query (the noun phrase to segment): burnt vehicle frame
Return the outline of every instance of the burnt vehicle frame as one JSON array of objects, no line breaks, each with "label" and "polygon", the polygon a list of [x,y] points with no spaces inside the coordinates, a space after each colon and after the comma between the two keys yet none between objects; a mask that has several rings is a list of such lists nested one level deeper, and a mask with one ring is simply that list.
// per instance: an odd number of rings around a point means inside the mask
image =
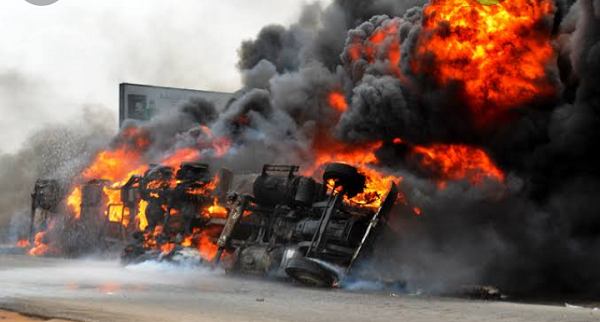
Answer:
[{"label": "burnt vehicle frame", "polygon": [[[254,182],[253,195],[231,195],[232,208],[217,244],[219,248],[214,262],[218,264],[224,252],[233,253],[232,271],[238,272],[287,277],[308,286],[330,287],[350,273],[356,262],[371,257],[378,238],[385,226],[398,195],[397,187],[393,182],[378,210],[355,206],[345,201],[345,197],[351,198],[363,191],[366,178],[354,167],[339,163],[332,163],[326,167],[323,177],[325,183],[317,183],[313,178],[294,175],[300,167],[285,165],[265,165],[261,174]],[[333,187],[328,188],[327,181],[333,182]]]},{"label": "burnt vehicle frame", "polygon": [[29,241],[33,243],[36,230],[36,216],[40,222],[41,230],[44,230],[48,224],[49,217],[57,212],[64,195],[64,190],[58,180],[54,179],[37,179],[31,197],[29,232]]},{"label": "burnt vehicle frame", "polygon": [[[215,200],[223,201],[231,183],[232,172],[222,167],[217,173],[218,185],[211,185],[215,179],[214,175],[210,173],[208,164],[197,162],[183,162],[176,173],[172,167],[161,165],[152,165],[140,178],[139,190],[140,199],[147,202],[146,215],[148,226],[142,231],[138,231],[133,234],[134,242],[126,246],[121,255],[121,259],[124,264],[155,259],[169,259],[177,254],[176,252],[185,248],[182,244],[184,240],[190,240],[192,247],[197,239],[193,237],[203,230],[213,226],[220,226],[224,225],[224,219],[213,219],[202,216],[204,210],[214,204]],[[173,246],[166,254],[162,249],[163,244]],[[172,182],[176,182],[173,187]]]}]

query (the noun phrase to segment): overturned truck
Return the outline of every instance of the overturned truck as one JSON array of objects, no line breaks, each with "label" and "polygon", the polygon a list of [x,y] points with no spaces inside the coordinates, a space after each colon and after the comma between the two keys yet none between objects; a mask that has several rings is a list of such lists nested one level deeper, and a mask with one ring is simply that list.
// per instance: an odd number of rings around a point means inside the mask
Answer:
[{"label": "overturned truck", "polygon": [[[289,278],[305,285],[324,287],[334,286],[344,277],[352,274],[358,262],[369,259],[376,249],[375,245],[385,229],[398,195],[396,184],[391,183],[385,195],[380,197],[376,207],[352,202],[352,198],[364,192],[367,179],[356,167],[340,163],[327,164],[320,182],[311,177],[298,175],[299,166],[290,165],[265,165],[260,174],[246,177],[244,182],[251,183],[251,188],[243,189],[243,185],[232,188],[233,173],[223,168],[213,178],[206,163],[186,162],[177,168],[161,165],[150,165],[143,175],[132,175],[125,184],[117,186],[101,179],[90,180],[82,186],[81,213],[77,222],[91,239],[86,244],[111,246],[122,245],[121,259],[124,264],[153,260],[177,261],[190,258],[206,265],[220,266],[231,272],[273,276]],[[55,182],[40,181],[36,186],[32,203],[32,220],[37,207],[44,213],[53,211],[60,198]]]},{"label": "overturned truck", "polygon": [[[213,247],[218,246],[216,252],[209,257],[210,265],[222,265],[227,271],[249,274],[287,277],[306,285],[324,287],[333,286],[344,276],[350,273],[357,262],[369,258],[373,252],[378,238],[384,230],[398,195],[397,186],[392,183],[378,208],[352,204],[349,199],[364,191],[366,178],[354,167],[339,163],[333,163],[326,166],[321,183],[310,177],[296,175],[300,167],[291,165],[264,165],[261,174],[254,179],[252,193],[240,193],[231,189],[227,195],[227,209],[224,217],[198,217],[199,209],[209,206],[212,196],[207,186],[202,184],[201,176],[191,177],[191,183],[179,178],[178,188],[153,192],[158,201],[166,190],[170,196],[152,208],[148,203],[148,222],[158,223],[164,217],[163,225],[150,228],[137,234],[138,240],[123,251],[122,258],[124,264],[152,259],[169,260],[185,257],[186,251],[199,246],[191,243],[199,235],[210,236]],[[183,227],[173,229],[173,219],[184,220]],[[162,173],[169,173],[169,169],[161,169]],[[195,196],[191,191],[202,192]],[[152,215],[153,210],[160,215]]]},{"label": "overturned truck", "polygon": [[398,194],[396,185],[392,183],[379,209],[374,209],[354,205],[345,201],[362,192],[365,186],[365,177],[355,168],[346,164],[332,163],[327,166],[323,175],[324,183],[318,183],[313,178],[294,175],[298,170],[297,166],[265,165],[261,174],[254,182],[253,195],[238,195],[234,192],[230,193],[231,212],[217,242],[219,249],[213,262],[218,263],[224,252],[233,253],[233,271],[289,277],[305,285],[324,287],[332,286],[344,275],[349,274],[357,261],[367,259],[372,253],[378,237],[386,225]]}]

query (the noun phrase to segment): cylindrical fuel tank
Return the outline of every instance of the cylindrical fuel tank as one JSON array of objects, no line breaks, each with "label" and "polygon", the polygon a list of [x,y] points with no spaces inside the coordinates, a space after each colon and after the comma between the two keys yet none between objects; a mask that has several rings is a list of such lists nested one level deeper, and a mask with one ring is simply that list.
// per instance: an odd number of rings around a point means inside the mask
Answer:
[{"label": "cylindrical fuel tank", "polygon": [[298,183],[294,200],[297,203],[307,206],[311,206],[317,193],[317,185],[314,179],[306,177],[298,177]]},{"label": "cylindrical fuel tank", "polygon": [[255,179],[253,189],[254,197],[257,203],[263,206],[274,206],[278,204],[285,204],[289,203],[291,194],[290,192],[291,188],[290,182],[287,177],[279,176],[261,175]]},{"label": "cylindrical fuel tank", "polygon": [[278,205],[299,205],[310,206],[313,202],[315,198],[321,192],[317,190],[319,187],[313,179],[308,177],[293,177],[289,178],[284,176],[273,176],[267,174],[259,176],[255,179],[253,188],[254,198],[259,205],[270,207]]}]

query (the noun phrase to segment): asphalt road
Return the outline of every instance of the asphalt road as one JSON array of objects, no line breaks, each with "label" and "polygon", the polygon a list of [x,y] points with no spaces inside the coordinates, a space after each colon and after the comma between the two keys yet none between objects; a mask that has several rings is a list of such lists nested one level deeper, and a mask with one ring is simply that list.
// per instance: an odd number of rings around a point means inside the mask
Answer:
[{"label": "asphalt road", "polygon": [[412,322],[429,321],[578,321],[600,321],[600,311],[589,309],[558,306],[530,305],[505,302],[492,302],[422,296],[399,295],[382,291],[376,292],[310,289],[281,282],[260,279],[225,276],[222,273],[190,267],[176,267],[165,264],[142,264],[123,268],[117,262],[93,260],[75,260],[32,258],[25,256],[0,254],[0,308],[12,310],[49,318],[58,318],[82,321],[142,321],[146,322],[175,321],[358,321],[408,321]]}]

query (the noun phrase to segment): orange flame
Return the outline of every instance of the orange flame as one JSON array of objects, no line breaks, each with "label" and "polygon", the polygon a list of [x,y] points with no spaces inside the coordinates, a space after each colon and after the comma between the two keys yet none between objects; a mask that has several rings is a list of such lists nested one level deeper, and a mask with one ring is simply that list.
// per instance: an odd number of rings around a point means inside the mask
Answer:
[{"label": "orange flame", "polygon": [[203,186],[192,190],[188,191],[190,194],[194,194],[199,195],[211,193],[217,186],[219,182],[219,178],[218,175],[214,175],[216,176],[210,182]]},{"label": "orange flame", "polygon": [[[324,137],[315,148],[316,159],[312,165],[304,169],[302,173],[305,175],[318,176],[327,163],[340,162],[357,167],[362,174],[366,176],[366,182],[364,191],[351,199],[346,199],[346,201],[354,204],[370,207],[379,207],[392,182],[399,184],[403,179],[400,177],[383,173],[371,168],[379,162],[374,152],[384,144],[381,141],[372,143],[348,145],[326,137]],[[328,183],[330,188],[332,187],[331,183]]]},{"label": "orange flame", "polygon": [[538,97],[550,97],[556,94],[556,87],[548,75],[546,67],[556,58],[551,43],[549,27],[543,28],[543,19],[554,12],[552,1],[530,0],[525,1],[517,0],[506,1],[497,5],[485,6],[467,0],[433,0],[424,8],[423,31],[426,36],[422,36],[417,47],[418,57],[435,57],[435,64],[431,64],[429,59],[412,63],[415,72],[433,74],[442,85],[457,79],[464,85],[465,98],[478,121],[485,121],[500,112],[514,106],[521,106]]},{"label": "orange flame", "polygon": [[184,241],[182,241],[181,245],[185,247],[189,247],[192,246],[193,242],[193,236],[191,235],[184,237]]},{"label": "orange flame", "polygon": [[[112,204],[116,205],[121,204],[119,187],[125,184],[130,177],[134,175],[141,175],[148,167],[142,163],[140,152],[125,145],[113,150],[109,150],[101,151],[95,158],[91,165],[82,172],[78,179],[79,182],[85,182],[94,179],[102,179],[110,181],[110,186],[103,187],[103,191],[107,197],[107,201],[106,205]],[[76,218],[80,218],[81,212],[82,191],[80,185],[74,185],[71,191],[67,198],[67,203],[74,213]],[[119,222],[123,221],[123,225],[127,225],[127,221],[122,217],[122,211],[115,206],[107,216],[111,222]],[[129,128],[128,131],[133,131]]]},{"label": "orange flame", "polygon": [[28,253],[31,256],[39,256],[57,253],[57,250],[53,247],[45,243],[46,234],[54,229],[55,222],[56,221],[52,220],[45,231],[37,233],[34,238],[33,248],[30,249]]},{"label": "orange flame", "polygon": [[163,253],[169,253],[175,248],[175,244],[173,243],[165,243],[167,244],[162,244],[160,248]]},{"label": "orange flame", "polygon": [[364,59],[371,64],[377,61],[385,62],[391,74],[403,80],[405,79],[400,69],[400,38],[399,29],[401,21],[400,18],[395,18],[386,22],[372,33],[367,40],[355,37],[353,42],[349,49],[350,58],[353,63],[360,59]]},{"label": "orange flame", "polygon": [[147,166],[141,164],[141,156],[139,152],[130,149],[126,146],[113,150],[108,150],[100,152],[90,166],[83,171],[81,178],[85,181],[87,181],[100,178],[115,183],[124,184],[126,180],[128,180],[131,175],[143,173],[147,168]]},{"label": "orange flame", "polygon": [[200,253],[204,259],[208,261],[212,261],[216,255],[218,250],[218,246],[213,242],[213,238],[211,236],[211,231],[207,230],[203,230],[199,235],[198,246]]},{"label": "orange flame", "polygon": [[[125,207],[121,199],[121,187],[127,183],[132,176],[141,176],[149,167],[143,157],[147,148],[151,143],[148,134],[142,128],[130,127],[123,130],[115,140],[112,148],[99,152],[89,166],[81,172],[67,197],[67,204],[74,214],[75,219],[79,219],[81,215],[82,193],[82,183],[95,179],[101,179],[108,182],[103,186],[104,200],[103,209],[107,209],[104,213],[108,221],[121,223],[125,226],[129,225],[130,215],[133,210]],[[182,163],[200,160],[202,156],[199,149],[193,148],[187,148],[177,150],[160,160],[160,164],[176,168]],[[208,140],[209,147],[213,148],[217,157],[224,155],[231,146],[230,140],[224,137],[214,138],[209,128],[204,127]],[[142,231],[147,228],[148,222],[145,211],[148,205],[146,201],[140,200],[138,206],[135,223]],[[42,232],[36,235],[34,246],[30,251],[30,255],[40,255],[54,250],[43,243],[43,239],[46,233]],[[226,217],[227,209],[218,205],[216,199],[214,204],[204,210],[209,216]],[[208,189],[213,190],[219,181],[214,179],[204,191],[197,193],[204,193]],[[155,238],[159,231],[154,231],[149,239],[155,244]],[[177,183],[174,179],[169,185],[174,187]],[[25,241],[19,245],[26,245]]]},{"label": "orange flame", "polygon": [[152,232],[147,232],[143,235],[145,235],[145,239],[144,246],[150,248],[154,248],[158,246],[155,238],[163,232],[163,227],[161,226],[156,226]]},{"label": "orange flame", "polygon": [[81,214],[81,210],[80,208],[82,200],[82,195],[81,188],[79,187],[75,187],[67,198],[67,202],[68,206],[70,206],[74,213],[76,218],[79,219]]},{"label": "orange flame", "polygon": [[421,214],[421,209],[419,207],[415,206],[414,208],[413,206],[413,212],[416,214],[414,215],[420,216]]},{"label": "orange flame", "polygon": [[215,151],[215,157],[222,157],[231,147],[231,142],[228,138],[224,137],[220,137],[214,139],[212,144]]},{"label": "orange flame", "polygon": [[341,112],[343,112],[347,110],[348,106],[346,99],[343,93],[339,92],[331,92],[328,97],[330,106]]},{"label": "orange flame", "polygon": [[[214,257],[218,248],[213,241],[214,237],[219,235],[222,229],[222,226],[209,226],[202,229],[195,228],[193,234],[185,236],[183,241],[180,244],[185,247],[197,247],[202,257],[207,260],[212,260]],[[147,232],[145,235],[145,247],[155,249],[159,249],[163,252],[170,252],[175,248],[176,244],[171,242],[160,244],[156,241],[156,237],[164,231],[163,226],[156,226],[153,232]],[[218,204],[218,199],[213,196],[213,203],[200,209],[200,214],[207,218],[226,218],[228,213],[228,209]],[[211,181],[204,186],[186,192],[192,194],[209,195],[214,194],[214,190],[217,186],[219,182],[219,178],[217,174]],[[148,226],[145,214],[145,209],[148,203],[143,200],[140,204],[139,226],[142,231]],[[176,209],[171,209],[170,216],[178,216],[180,212]],[[178,182],[174,179],[170,186],[176,186]]]},{"label": "orange flame", "polygon": [[[211,145],[215,152],[215,156],[217,157],[221,157],[230,149],[232,144],[230,140],[228,138],[224,137],[219,137],[215,138],[212,133],[210,129],[206,126],[201,126],[201,127],[211,141]],[[245,115],[242,116],[245,117]]]},{"label": "orange flame", "polygon": [[334,162],[341,162],[360,167],[370,164],[377,164],[378,161],[374,151],[380,148],[384,144],[380,141],[372,143],[356,144],[348,144],[340,142],[331,138],[327,135],[321,135],[315,143],[314,151],[315,155],[315,160],[308,167],[304,167],[303,173],[306,175],[312,175],[326,164]]},{"label": "orange flame", "polygon": [[227,208],[224,207],[219,205],[218,202],[217,198],[215,196],[212,206],[208,207],[207,211],[210,218],[227,218],[228,212]]},{"label": "orange flame", "polygon": [[148,202],[144,200],[141,200],[139,206],[138,213],[137,217],[139,230],[144,231],[148,225],[148,221],[146,215],[146,209],[148,205]]},{"label": "orange flame", "polygon": [[18,247],[21,248],[29,247],[30,245],[30,244],[29,240],[25,239],[22,239],[18,241],[17,244]]},{"label": "orange flame", "polygon": [[377,29],[365,40],[355,37],[353,43],[349,49],[350,59],[354,62],[360,59],[364,59],[371,63],[378,61],[385,61],[392,74],[399,78],[403,78],[399,65],[401,57],[401,49],[399,37],[399,27],[401,20],[397,18],[388,21],[382,26]]},{"label": "orange flame", "polygon": [[[131,176],[138,175],[142,175],[148,168],[147,164],[143,164],[142,156],[140,152],[125,145],[113,150],[106,150],[99,153],[92,164],[82,172],[79,181],[84,182],[93,179],[101,178],[111,182],[110,186],[104,186],[103,191],[107,199],[105,208],[109,205],[114,205],[106,215],[111,222],[122,222],[126,227],[129,223],[129,219],[130,210],[122,207],[120,191],[119,188],[125,184]],[[195,148],[176,150],[173,154],[165,157],[161,164],[168,166],[175,167],[183,162],[194,161],[200,157],[200,152]],[[67,203],[73,211],[77,219],[81,214],[80,206],[82,197],[81,187],[76,185],[72,188],[71,192],[67,198]],[[137,219],[141,231],[147,227],[147,221],[145,215],[145,209],[147,205],[140,203]],[[125,131],[133,131],[129,129]]]},{"label": "orange flame", "polygon": [[455,180],[468,179],[471,183],[476,184],[481,183],[485,177],[502,182],[504,181],[505,177],[504,173],[500,170],[483,150],[470,146],[459,144],[434,144],[428,147],[418,146],[414,146],[411,153],[419,159],[419,166],[431,172],[435,175],[440,178],[439,184],[440,188],[444,188],[447,180]]},{"label": "orange flame", "polygon": [[173,168],[177,168],[181,163],[186,162],[197,161],[201,157],[199,149],[190,148],[186,148],[188,149],[183,149],[177,150],[170,156],[166,157],[161,163],[161,165],[168,166]]}]

